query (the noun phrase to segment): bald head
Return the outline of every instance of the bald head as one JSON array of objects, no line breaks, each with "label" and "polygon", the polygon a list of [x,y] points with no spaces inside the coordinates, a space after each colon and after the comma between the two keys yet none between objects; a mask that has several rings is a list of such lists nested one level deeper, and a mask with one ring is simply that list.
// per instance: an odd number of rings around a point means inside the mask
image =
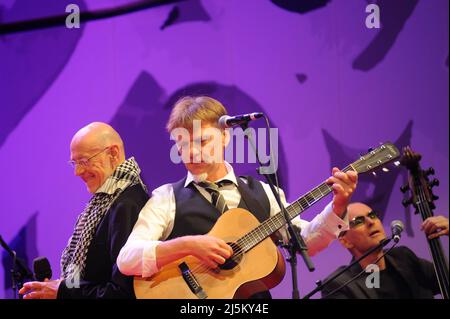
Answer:
[{"label": "bald head", "polygon": [[81,146],[88,149],[99,148],[103,148],[107,147],[111,145],[117,145],[124,158],[125,158],[123,141],[120,136],[115,129],[108,124],[101,122],[93,122],[82,128],[76,133],[72,139],[71,146],[75,145]]},{"label": "bald head", "polygon": [[125,154],[123,142],[118,133],[108,124],[100,122],[94,122],[79,130],[73,137],[70,145],[71,159],[77,164],[75,167],[75,175],[79,176],[86,184],[89,192],[94,193],[114,171],[119,165],[125,161]]}]

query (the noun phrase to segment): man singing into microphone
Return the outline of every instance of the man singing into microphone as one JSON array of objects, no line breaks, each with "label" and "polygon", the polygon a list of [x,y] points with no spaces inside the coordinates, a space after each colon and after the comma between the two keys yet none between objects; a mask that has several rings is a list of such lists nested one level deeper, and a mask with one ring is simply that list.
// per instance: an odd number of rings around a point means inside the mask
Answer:
[{"label": "man singing into microphone", "polygon": [[[428,299],[440,293],[432,262],[417,257],[409,248],[403,246],[394,248],[382,258],[383,250],[375,251],[338,277],[325,285],[322,291],[322,297],[328,299],[412,299]],[[355,260],[371,249],[376,247],[382,239],[387,239],[382,223],[373,209],[362,203],[351,203],[348,207],[348,213],[350,229],[342,233],[339,238],[340,243],[351,253]],[[448,233],[448,219],[442,216],[434,216],[424,221],[422,228],[429,238],[434,238]],[[345,284],[369,266],[376,265],[379,270],[379,287],[367,287],[366,278],[371,272],[365,272],[356,279],[347,284]],[[342,270],[346,266],[341,266],[330,277]]]},{"label": "man singing into microphone", "polygon": [[[176,129],[183,129],[189,132],[188,141],[178,138],[176,142],[188,174],[178,182],[164,185],[154,190],[151,198],[142,210],[131,235],[119,255],[117,262],[119,268],[124,274],[148,277],[155,273],[164,266],[184,256],[192,255],[198,258],[207,266],[214,269],[232,255],[232,248],[221,239],[206,235],[214,225],[217,220],[226,210],[238,207],[247,209],[261,222],[279,212],[279,208],[269,186],[250,177],[237,177],[231,165],[224,160],[224,151],[230,137],[227,131],[218,125],[219,118],[227,114],[226,108],[218,101],[207,96],[191,97],[187,96],[181,99],[175,104],[167,124],[168,131],[173,136]],[[344,173],[334,168],[328,182],[334,190],[333,201],[310,222],[296,218],[293,223],[300,226],[311,256],[315,254],[329,245],[332,240],[336,239],[341,230],[347,229],[348,225],[345,219],[346,207],[356,186],[357,176],[355,172]],[[201,130],[195,130],[194,121],[201,121]],[[266,292],[257,297],[269,298],[270,294]],[[283,203],[287,205],[284,194],[280,191]],[[219,147],[210,147],[217,142]]]},{"label": "man singing into microphone", "polygon": [[88,191],[93,195],[84,210],[79,216],[73,233],[62,255],[61,262],[61,279],[42,282],[27,282],[19,293],[24,295],[24,299],[71,299],[134,298],[133,285],[133,278],[124,276],[118,269],[115,262],[119,252],[126,241],[137,219],[139,212],[148,199],[146,188],[140,177],[140,169],[133,157],[126,160],[123,142],[118,133],[108,124],[96,122],[88,125],[77,132],[73,138],[70,145],[71,158],[70,163],[74,169],[75,175],[80,177],[86,185]]}]

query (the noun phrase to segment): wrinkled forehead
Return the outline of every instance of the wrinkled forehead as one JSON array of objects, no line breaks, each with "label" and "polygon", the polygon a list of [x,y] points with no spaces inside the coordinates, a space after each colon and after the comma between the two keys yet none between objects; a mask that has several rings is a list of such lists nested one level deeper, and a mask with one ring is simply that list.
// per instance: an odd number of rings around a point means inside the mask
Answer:
[{"label": "wrinkled forehead", "polygon": [[85,155],[88,155],[93,152],[101,149],[103,145],[101,145],[101,144],[97,138],[92,134],[88,134],[80,136],[75,136],[72,140],[70,146],[71,157],[81,157]]}]

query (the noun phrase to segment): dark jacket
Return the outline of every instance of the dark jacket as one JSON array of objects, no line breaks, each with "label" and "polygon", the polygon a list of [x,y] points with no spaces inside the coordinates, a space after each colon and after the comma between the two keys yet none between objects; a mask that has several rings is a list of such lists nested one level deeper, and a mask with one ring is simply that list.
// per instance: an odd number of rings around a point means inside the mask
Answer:
[{"label": "dark jacket", "polygon": [[[430,299],[435,295],[440,293],[438,283],[435,274],[433,264],[426,260],[418,257],[408,247],[395,247],[385,257],[387,267],[392,267],[395,272],[408,288],[413,299]],[[367,288],[365,282],[366,274],[361,275],[361,277],[355,280],[345,287],[329,296],[326,296],[362,271],[361,265],[357,264],[326,285],[322,291],[322,298],[329,299],[379,299],[377,292],[377,288]],[[330,278],[346,266],[342,266],[327,278]]]},{"label": "dark jacket", "polygon": [[77,299],[81,298],[92,299],[127,298],[134,298],[133,281],[133,277],[126,276],[121,274],[116,264],[116,260],[121,248],[124,246],[137,220],[140,211],[147,201],[149,196],[140,185],[134,185],[123,191],[116,200],[100,222],[88,250],[84,275],[80,281],[80,288],[69,288],[64,280],[59,286],[57,299]]}]

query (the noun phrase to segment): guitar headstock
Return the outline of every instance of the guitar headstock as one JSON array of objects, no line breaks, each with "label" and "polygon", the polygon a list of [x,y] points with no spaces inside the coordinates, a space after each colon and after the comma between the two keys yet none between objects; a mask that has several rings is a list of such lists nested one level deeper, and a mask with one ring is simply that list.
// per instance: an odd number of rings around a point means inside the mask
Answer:
[{"label": "guitar headstock", "polygon": [[393,161],[399,157],[400,153],[396,146],[390,142],[386,142],[376,148],[371,150],[366,154],[362,155],[358,160],[351,164],[351,166],[356,172],[361,173],[372,172],[381,167]]}]

